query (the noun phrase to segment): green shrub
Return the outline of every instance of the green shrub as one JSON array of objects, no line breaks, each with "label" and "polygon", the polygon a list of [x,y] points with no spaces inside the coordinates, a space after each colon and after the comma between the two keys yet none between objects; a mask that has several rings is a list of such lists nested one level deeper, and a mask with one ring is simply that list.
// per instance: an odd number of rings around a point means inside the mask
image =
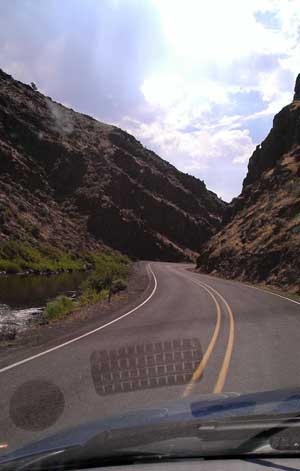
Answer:
[{"label": "green shrub", "polygon": [[105,289],[103,289],[99,292],[94,289],[90,288],[86,288],[83,292],[80,297],[79,300],[80,305],[94,304],[108,298],[109,292],[109,290]]},{"label": "green shrub", "polygon": [[21,212],[25,212],[27,209],[27,208],[23,202],[20,202],[18,206],[18,208]]},{"label": "green shrub", "polygon": [[18,264],[14,262],[7,260],[1,260],[0,258],[0,271],[4,271],[10,274],[12,274],[17,273],[21,271],[21,266]]},{"label": "green shrub", "polygon": [[118,279],[126,279],[128,276],[130,265],[127,257],[120,258],[119,254],[116,256],[108,255],[104,255],[96,260],[96,267],[93,273],[89,277],[83,284],[83,289],[91,288],[99,292],[103,289],[111,289],[114,281]]},{"label": "green shrub", "polygon": [[12,216],[12,212],[10,208],[8,207],[1,207],[0,210],[0,222],[1,224],[5,224]]},{"label": "green shrub", "polygon": [[127,284],[124,280],[120,279],[116,279],[118,280],[114,280],[112,284],[111,291],[113,293],[117,293],[117,292],[125,290],[127,288]]},{"label": "green shrub", "polygon": [[79,270],[84,268],[85,260],[68,252],[60,250],[47,244],[38,244],[35,248],[23,242],[13,240],[1,243],[0,246],[0,262],[9,262],[19,264],[23,270],[30,269],[37,271],[46,271]]},{"label": "green shrub", "polygon": [[47,219],[49,217],[50,213],[50,211],[48,207],[44,206],[43,206],[38,209],[38,211],[39,213],[42,218]]},{"label": "green shrub", "polygon": [[92,304],[101,300],[107,297],[110,302],[111,295],[119,291],[126,289],[126,280],[128,276],[130,268],[130,259],[127,257],[117,253],[99,253],[97,254],[88,254],[86,257],[87,263],[93,263],[96,265],[94,270],[89,277],[85,280],[81,286],[83,292],[79,302],[82,304]]},{"label": "green shrub", "polygon": [[45,308],[44,313],[45,318],[49,320],[54,320],[63,318],[66,315],[72,311],[73,311],[76,305],[74,301],[72,299],[65,296],[60,296],[58,297],[52,301],[48,302]]},{"label": "green shrub", "polygon": [[40,229],[36,226],[32,226],[30,229],[30,233],[31,233],[33,237],[38,238],[40,234]]}]

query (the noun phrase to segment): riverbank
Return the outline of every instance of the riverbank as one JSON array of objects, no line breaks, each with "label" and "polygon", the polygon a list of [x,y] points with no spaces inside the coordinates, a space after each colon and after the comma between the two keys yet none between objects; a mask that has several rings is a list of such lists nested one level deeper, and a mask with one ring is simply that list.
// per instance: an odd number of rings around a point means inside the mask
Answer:
[{"label": "riverbank", "polygon": [[62,272],[81,271],[87,270],[93,267],[95,263],[94,255],[98,252],[92,252],[84,251],[77,253],[63,250],[48,244],[35,242],[34,245],[24,242],[13,240],[0,242],[0,274],[5,275],[15,274],[24,275],[34,274],[43,275],[57,274]]},{"label": "riverbank", "polygon": [[43,314],[44,308],[49,301],[61,295],[67,296],[73,299],[77,296],[81,285],[90,274],[90,272],[76,271],[71,272],[55,274],[46,277],[32,274],[28,276],[9,275],[0,277],[0,339],[12,340],[17,335],[26,329],[31,328],[35,324],[44,324],[47,322]]},{"label": "riverbank", "polygon": [[[105,299],[113,294],[126,288],[126,282],[131,264],[129,258],[117,252],[110,250],[104,250],[92,252],[82,252],[78,254],[67,253],[55,248],[44,245],[33,247],[27,244],[14,241],[9,241],[0,244],[0,251],[2,266],[10,264],[18,268],[34,270],[34,274],[29,272],[27,276],[19,276],[17,269],[15,274],[11,273],[0,277],[0,341],[10,341],[27,329],[31,331],[35,324],[43,325],[63,317],[76,310],[81,309],[83,305],[89,305]],[[49,276],[41,276],[40,269],[44,275],[46,269]]]},{"label": "riverbank", "polygon": [[140,302],[151,291],[150,278],[146,268],[147,262],[135,262],[132,265],[128,280],[126,289],[112,296],[111,301],[105,300],[92,305],[87,305],[71,313],[62,319],[43,325],[34,326],[12,341],[0,342],[0,366],[2,366],[34,354],[42,348],[48,349],[59,343],[65,342],[76,336],[80,335],[87,331],[98,327],[104,320],[108,322],[116,316],[128,311]]}]

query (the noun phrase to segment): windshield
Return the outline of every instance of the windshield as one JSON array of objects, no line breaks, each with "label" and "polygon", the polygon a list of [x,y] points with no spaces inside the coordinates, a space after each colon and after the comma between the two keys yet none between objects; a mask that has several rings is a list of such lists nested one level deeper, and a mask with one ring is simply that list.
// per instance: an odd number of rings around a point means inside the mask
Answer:
[{"label": "windshield", "polygon": [[297,453],[299,445],[300,385],[299,380],[300,310],[300,92],[299,45],[300,3],[283,0],[258,2],[173,0],[53,0],[45,1],[1,0],[0,33],[0,463],[20,459],[53,459],[73,463],[128,457],[188,457],[244,456],[248,453]]}]

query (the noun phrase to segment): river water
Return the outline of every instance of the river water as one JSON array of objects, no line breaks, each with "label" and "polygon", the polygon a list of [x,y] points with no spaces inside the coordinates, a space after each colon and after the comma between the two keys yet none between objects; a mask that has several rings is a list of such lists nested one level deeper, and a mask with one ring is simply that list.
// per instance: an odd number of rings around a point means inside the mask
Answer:
[{"label": "river water", "polygon": [[0,325],[9,323],[15,325],[18,330],[27,327],[29,323],[35,320],[41,319],[41,314],[46,303],[50,300],[61,294],[65,294],[69,296],[75,296],[78,289],[83,280],[88,276],[88,272],[74,272],[70,273],[63,273],[47,276],[36,275],[22,276],[18,275],[0,276]]}]

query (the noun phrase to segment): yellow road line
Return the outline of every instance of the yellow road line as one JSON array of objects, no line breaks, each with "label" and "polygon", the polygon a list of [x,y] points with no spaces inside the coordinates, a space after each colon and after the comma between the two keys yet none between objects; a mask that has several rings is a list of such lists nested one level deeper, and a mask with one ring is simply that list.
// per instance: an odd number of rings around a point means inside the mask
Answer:
[{"label": "yellow road line", "polygon": [[[191,392],[194,386],[195,382],[199,380],[207,364],[215,346],[220,331],[221,323],[221,309],[219,304],[214,295],[210,292],[208,288],[204,286],[199,282],[188,277],[180,273],[180,275],[186,278],[190,281],[199,286],[206,291],[210,295],[214,302],[217,310],[217,318],[215,328],[212,336],[208,346],[205,353],[202,358],[198,366],[194,372],[192,377],[189,383],[186,387],[183,393],[183,397],[188,396]],[[169,267],[170,271],[174,271],[178,274],[179,273]]]},{"label": "yellow road line", "polygon": [[221,309],[219,304],[214,295],[206,288],[203,285],[202,288],[206,290],[212,298],[216,306],[217,312],[217,319],[215,328],[209,344],[207,349],[202,359],[197,368],[194,372],[190,382],[184,390],[183,397],[185,397],[190,394],[194,386],[195,382],[199,380],[207,364],[213,350],[215,346],[220,330],[221,324]]},{"label": "yellow road line", "polygon": [[209,285],[203,282],[200,282],[205,286],[211,289],[214,293],[218,295],[223,302],[226,308],[228,314],[229,320],[229,333],[227,345],[225,354],[221,369],[219,373],[218,378],[213,390],[213,393],[218,393],[222,392],[225,383],[229,368],[234,344],[235,327],[234,316],[232,311],[229,305],[222,295],[216,290]]},{"label": "yellow road line", "polygon": [[[213,390],[213,393],[221,393],[225,383],[229,368],[234,344],[235,326],[233,313],[229,305],[223,296],[216,290],[209,285],[201,281],[197,281],[181,273],[181,275],[206,290],[213,298],[218,310],[218,316],[216,327],[214,333],[207,350],[197,369],[196,369],[190,382],[186,388],[183,394],[184,397],[188,395],[191,391],[195,382],[199,379],[205,368],[209,358],[214,348],[219,333],[221,322],[221,316],[220,307],[214,296],[209,290],[215,293],[223,302],[227,311],[229,319],[229,335],[223,362],[216,383]],[[202,363],[208,352],[208,357],[203,366]],[[220,319],[219,326],[218,325],[219,318]],[[216,331],[217,331],[217,335],[215,336]],[[219,316],[220,311],[220,317]]]}]

